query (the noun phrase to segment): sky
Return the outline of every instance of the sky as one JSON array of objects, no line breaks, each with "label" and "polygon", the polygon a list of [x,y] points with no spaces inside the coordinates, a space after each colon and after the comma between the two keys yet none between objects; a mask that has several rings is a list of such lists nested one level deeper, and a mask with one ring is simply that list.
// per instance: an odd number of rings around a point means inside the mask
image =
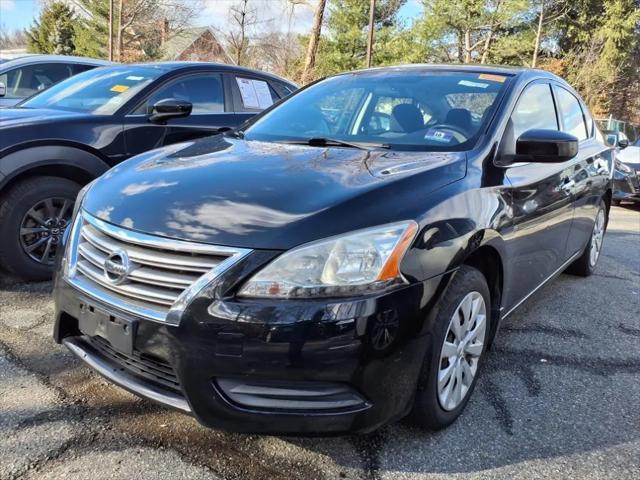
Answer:
[{"label": "sky", "polygon": [[[0,29],[5,30],[21,29],[30,26],[39,13],[41,5],[38,0],[0,0]],[[288,29],[288,15],[284,13],[285,0],[250,0],[257,10],[257,15],[263,25],[284,31]],[[204,6],[203,13],[196,22],[197,25],[210,25],[218,29],[223,29],[228,19],[228,9],[238,0],[200,0]],[[306,6],[296,7],[291,29],[294,31],[305,32],[309,30],[313,17],[313,8]],[[408,0],[400,12],[401,17],[407,21],[418,15],[421,9],[420,0]],[[315,4],[315,0],[310,0],[310,4]]]}]

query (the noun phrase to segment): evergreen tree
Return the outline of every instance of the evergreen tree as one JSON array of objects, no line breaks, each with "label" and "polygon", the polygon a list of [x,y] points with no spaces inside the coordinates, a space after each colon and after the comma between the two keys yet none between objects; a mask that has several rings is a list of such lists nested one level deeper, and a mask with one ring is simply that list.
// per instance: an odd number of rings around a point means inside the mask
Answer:
[{"label": "evergreen tree", "polygon": [[[364,67],[365,61],[370,2],[361,0],[336,0],[330,3],[327,25],[327,34],[321,38],[317,71],[320,76]],[[397,44],[398,24],[397,12],[407,0],[378,0],[375,15],[375,34],[373,64],[378,65],[389,63],[390,59],[396,60],[393,54],[389,55],[393,49],[389,49],[395,40]]]},{"label": "evergreen tree", "polygon": [[29,51],[35,53],[60,54],[65,55],[73,54],[75,50],[74,38],[75,34],[75,29],[74,25],[75,17],[72,11],[66,4],[57,2],[50,4],[44,8],[39,18],[27,32]]}]

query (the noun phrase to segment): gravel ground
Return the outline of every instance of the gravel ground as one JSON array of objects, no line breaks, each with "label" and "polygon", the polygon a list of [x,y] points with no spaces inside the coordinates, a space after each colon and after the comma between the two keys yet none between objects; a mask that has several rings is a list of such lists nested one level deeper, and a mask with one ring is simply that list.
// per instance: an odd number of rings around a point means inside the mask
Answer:
[{"label": "gravel ground", "polygon": [[0,479],[215,479],[270,480],[289,479],[540,479],[639,479],[640,470],[640,207],[614,208],[603,255],[595,276],[585,279],[564,275],[545,287],[505,322],[479,381],[478,388],[461,419],[448,429],[437,433],[420,431],[403,422],[385,427],[372,435],[321,439],[237,435],[200,427],[193,419],[144,401],[108,384],[51,340],[53,308],[50,298],[51,283],[22,284],[3,276],[0,282]]}]

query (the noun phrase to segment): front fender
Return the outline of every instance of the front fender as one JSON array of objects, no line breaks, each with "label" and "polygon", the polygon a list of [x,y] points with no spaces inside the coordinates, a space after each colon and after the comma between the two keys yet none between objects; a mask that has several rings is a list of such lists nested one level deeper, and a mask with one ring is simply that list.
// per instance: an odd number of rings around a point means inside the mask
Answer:
[{"label": "front fender", "polygon": [[44,146],[34,146],[12,152],[0,159],[0,189],[6,185],[11,179],[29,170],[40,167],[49,166],[55,169],[56,166],[63,167],[71,167],[82,171],[87,177],[95,178],[101,175],[110,168],[109,164],[93,153],[74,147],[62,145],[46,145]]}]

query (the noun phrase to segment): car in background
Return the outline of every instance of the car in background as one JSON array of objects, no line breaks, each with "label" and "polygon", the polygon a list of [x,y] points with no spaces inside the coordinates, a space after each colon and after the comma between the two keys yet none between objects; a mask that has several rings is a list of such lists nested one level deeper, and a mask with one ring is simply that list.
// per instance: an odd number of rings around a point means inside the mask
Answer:
[{"label": "car in background", "polygon": [[297,86],[276,76],[234,66],[200,63],[178,62],[140,65],[117,65],[90,70],[59,83],[11,108],[0,110],[0,258],[0,265],[10,272],[25,279],[45,279],[50,277],[57,245],[72,214],[74,201],[81,187],[123,160],[148,150],[194,139],[234,128],[295,90]]},{"label": "car in background", "polygon": [[631,145],[625,133],[617,131],[607,130],[603,132],[609,145],[616,147],[616,158],[613,179],[613,195],[612,204],[619,205],[623,202],[629,202],[636,203],[640,202],[640,146]]},{"label": "car in background", "polygon": [[[498,325],[541,287],[565,270],[584,277],[593,273],[601,253],[611,198],[612,149],[597,132],[586,105],[565,81],[546,71],[492,67],[411,65],[351,72],[327,78],[299,91],[232,132],[144,153],[114,168],[79,192],[74,220],[64,240],[55,282],[56,323],[53,337],[106,378],[132,392],[194,415],[202,424],[234,431],[315,435],[370,431],[410,414],[417,425],[437,429],[451,424],[466,407]],[[579,313],[564,312],[567,324],[580,322]]]},{"label": "car in background", "polygon": [[0,63],[0,107],[6,107],[14,105],[26,98],[76,74],[101,66],[110,65],[108,61],[83,57],[56,55],[31,55]]}]

